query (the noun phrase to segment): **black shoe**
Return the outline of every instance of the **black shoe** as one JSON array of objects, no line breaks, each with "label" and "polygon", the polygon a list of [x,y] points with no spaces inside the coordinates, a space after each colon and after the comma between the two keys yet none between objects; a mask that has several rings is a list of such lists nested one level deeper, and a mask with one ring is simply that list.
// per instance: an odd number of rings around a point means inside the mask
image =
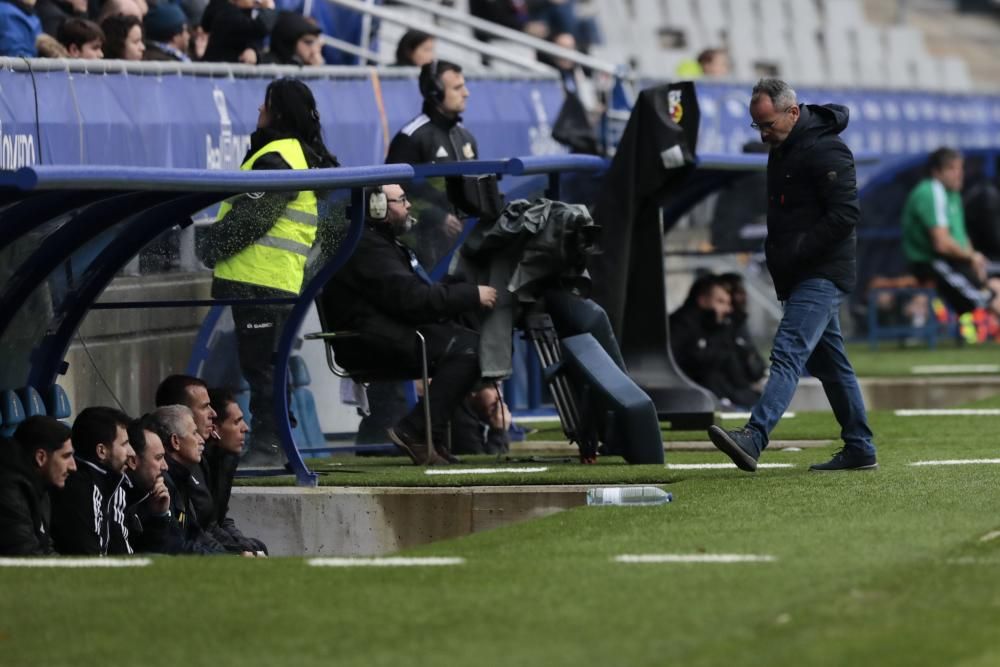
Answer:
[{"label": "black shoe", "polygon": [[461,464],[462,460],[457,456],[453,454],[449,451],[443,450],[436,450],[439,457],[449,464]]},{"label": "black shoe", "polygon": [[446,463],[433,448],[428,452],[427,442],[422,439],[418,438],[398,425],[387,430],[387,434],[390,440],[412,460],[415,465],[438,465]]},{"label": "black shoe", "polygon": [[829,462],[811,465],[809,470],[824,472],[831,471],[854,470],[873,470],[878,468],[878,463],[874,454],[866,454],[857,450],[858,449],[844,447],[836,452]]},{"label": "black shoe", "polygon": [[719,427],[713,425],[708,430],[709,437],[714,445],[731,459],[739,469],[750,472],[755,472],[757,468],[757,460],[759,453],[755,454],[756,448],[751,432],[746,428],[730,431],[726,431]]}]

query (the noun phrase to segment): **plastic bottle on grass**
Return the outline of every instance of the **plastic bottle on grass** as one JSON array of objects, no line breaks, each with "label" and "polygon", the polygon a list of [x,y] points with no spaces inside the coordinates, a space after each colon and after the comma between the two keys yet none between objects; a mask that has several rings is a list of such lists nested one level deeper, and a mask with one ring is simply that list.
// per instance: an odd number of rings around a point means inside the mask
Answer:
[{"label": "plastic bottle on grass", "polygon": [[592,488],[587,491],[587,505],[603,505],[646,506],[665,504],[673,500],[672,494],[658,487],[652,486],[643,486],[639,487],[612,487]]}]

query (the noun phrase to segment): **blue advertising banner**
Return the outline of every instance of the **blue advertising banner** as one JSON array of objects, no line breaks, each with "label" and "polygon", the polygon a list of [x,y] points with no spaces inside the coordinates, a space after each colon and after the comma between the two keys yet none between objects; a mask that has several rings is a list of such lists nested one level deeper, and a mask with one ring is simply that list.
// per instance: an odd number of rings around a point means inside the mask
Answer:
[{"label": "blue advertising banner", "polygon": [[[183,74],[103,74],[56,71],[35,72],[33,86],[30,73],[5,69],[0,72],[0,168],[11,169],[41,161],[46,164],[78,164],[236,169],[243,161],[269,79]],[[344,165],[381,164],[391,136],[420,110],[421,103],[415,79],[390,77],[375,85],[372,69],[360,68],[353,73],[307,80],[317,99],[328,147]],[[472,79],[465,125],[477,135],[482,159],[560,153],[566,150],[551,139],[551,125],[562,103],[562,89],[557,80],[506,80]]]}]

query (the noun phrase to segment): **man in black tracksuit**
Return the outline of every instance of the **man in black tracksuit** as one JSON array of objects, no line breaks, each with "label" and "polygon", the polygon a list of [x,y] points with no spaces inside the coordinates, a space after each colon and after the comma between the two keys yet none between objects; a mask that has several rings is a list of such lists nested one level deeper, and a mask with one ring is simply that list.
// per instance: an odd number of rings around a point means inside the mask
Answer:
[{"label": "man in black tracksuit", "polygon": [[77,416],[72,428],[72,441],[76,454],[77,471],[69,476],[63,489],[54,490],[52,494],[52,535],[55,548],[62,555],[113,555],[130,554],[134,552],[129,540],[126,493],[131,484],[124,473],[128,458],[135,455],[129,443],[126,429],[130,421],[127,415],[116,409],[107,407],[92,407],[84,410]]},{"label": "man in black tracksuit", "polygon": [[[429,390],[433,439],[438,449],[443,443],[449,417],[480,377],[476,322],[459,323],[459,318],[475,316],[481,307],[493,308],[497,295],[495,288],[460,282],[431,282],[411,250],[396,239],[413,224],[409,214],[410,205],[400,185],[387,185],[372,193],[370,204],[384,198],[377,206],[369,206],[369,218],[357,248],[349,260],[325,288],[320,298],[335,330],[348,329],[361,331],[361,339],[345,340],[337,350],[337,360],[347,368],[370,368],[374,357],[381,367],[417,373],[420,366],[420,354],[416,334],[417,329],[425,336],[428,358],[434,377]],[[435,451],[426,450],[422,399],[413,410],[389,431],[389,438],[418,464],[442,462]],[[371,217],[376,213],[382,213],[378,220]]]},{"label": "man in black tracksuit", "polygon": [[846,354],[839,322],[839,307],[856,283],[856,228],[860,215],[853,155],[839,136],[848,124],[848,108],[839,105],[798,105],[794,89],[778,79],[762,79],[753,90],[750,106],[753,127],[761,132],[761,141],[770,146],[767,174],[768,211],[765,255],[784,314],[775,335],[771,358],[771,373],[760,400],[753,407],[750,420],[745,428],[728,432],[714,426],[709,429],[710,440],[743,470],[755,472],[760,454],[768,443],[769,435],[789,405],[804,369],[820,380],[841,428],[844,445],[829,462],[811,466],[812,470],[823,471],[871,469],[877,467],[873,436],[856,376]]},{"label": "man in black tracksuit", "polygon": [[15,432],[13,442],[0,438],[0,555],[54,555],[50,534],[51,515],[49,489],[63,487],[67,478],[76,468],[69,428],[53,418],[45,416],[33,416],[24,421]]}]

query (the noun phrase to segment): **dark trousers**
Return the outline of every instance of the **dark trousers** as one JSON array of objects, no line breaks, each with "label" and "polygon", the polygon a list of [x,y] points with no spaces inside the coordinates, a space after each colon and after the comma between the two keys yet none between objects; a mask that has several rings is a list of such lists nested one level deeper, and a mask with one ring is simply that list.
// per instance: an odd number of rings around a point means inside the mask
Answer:
[{"label": "dark trousers", "polygon": [[[480,377],[480,370],[478,354],[479,337],[476,332],[452,323],[421,325],[417,329],[425,336],[428,359],[433,377],[429,390],[432,437],[439,446],[443,446],[446,438],[446,427],[451,416],[464,398],[475,386]],[[426,433],[423,408],[424,397],[420,399],[412,411],[401,420],[400,426],[416,437],[424,437]],[[414,345],[414,367],[420,367],[420,346]]]},{"label": "dark trousers", "polygon": [[276,440],[276,430],[274,414],[274,373],[273,356],[282,328],[292,309],[291,305],[244,305],[232,306],[232,311],[241,370],[250,387],[251,392],[249,408],[252,415],[251,428],[252,442],[273,444]]}]

